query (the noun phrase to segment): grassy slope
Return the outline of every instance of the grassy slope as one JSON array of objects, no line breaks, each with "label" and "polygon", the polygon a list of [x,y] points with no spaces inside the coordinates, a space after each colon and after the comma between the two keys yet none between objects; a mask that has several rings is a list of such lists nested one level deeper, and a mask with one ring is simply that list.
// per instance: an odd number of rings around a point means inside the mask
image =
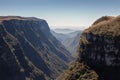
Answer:
[{"label": "grassy slope", "polygon": [[104,35],[106,37],[110,37],[119,36],[120,34],[119,30],[120,32],[120,16],[115,17],[105,16],[98,19],[98,20],[94,22],[92,26],[91,26],[83,32],[86,33],[93,33],[95,35],[99,35],[100,36]]},{"label": "grassy slope", "polygon": [[89,69],[91,68],[82,63],[80,63],[76,61],[76,62],[73,63],[65,73],[62,80],[98,80],[98,76],[95,71],[94,71],[91,69]]}]

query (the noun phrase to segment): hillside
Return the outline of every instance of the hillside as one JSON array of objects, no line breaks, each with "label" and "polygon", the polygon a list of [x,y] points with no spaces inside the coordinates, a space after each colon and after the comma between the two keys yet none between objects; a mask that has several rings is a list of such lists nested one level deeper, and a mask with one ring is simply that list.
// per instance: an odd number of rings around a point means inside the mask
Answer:
[{"label": "hillside", "polygon": [[28,17],[12,16],[1,16],[0,19],[0,76],[0,80],[27,80],[31,79],[36,80],[47,80],[56,78],[59,74],[63,72],[68,66],[67,64],[72,60],[72,57],[70,55],[70,54],[62,45],[50,32],[49,26],[48,25],[46,21],[44,20],[32,17]]},{"label": "hillside", "polygon": [[[56,30],[56,32],[52,30],[51,31],[52,35],[56,37],[65,47],[71,54],[74,58],[76,55],[76,51],[79,43],[79,39],[82,32],[81,30],[77,31],[79,30],[75,31],[75,30],[64,29],[66,30],[62,29],[57,32]],[[63,34],[62,31],[61,30],[63,30]],[[65,33],[64,31],[65,31],[67,32]],[[67,31],[67,30],[68,30],[69,31]],[[72,31],[72,32],[71,33],[71,31]],[[59,33],[60,32],[62,33]]]},{"label": "hillside", "polygon": [[[65,47],[71,54],[73,57],[76,57],[77,55],[76,51],[78,47],[79,43],[79,39],[81,34],[81,31],[80,31],[76,33],[76,35],[70,38],[65,39],[67,40],[62,41],[62,43]],[[72,33],[71,32],[71,34],[72,34]]]},{"label": "hillside", "polygon": [[[62,77],[62,80],[120,80],[120,45],[120,40],[119,42],[120,36],[119,32],[120,24],[120,17],[118,16],[116,17],[104,16],[95,21],[92,26],[91,25],[88,29],[84,30],[80,38],[80,42],[78,51],[79,53],[79,54],[76,61],[72,66],[71,64],[72,69],[70,68],[63,74],[66,76]],[[83,71],[84,69],[84,73],[80,73]],[[83,64],[84,65],[79,65],[79,64]],[[78,66],[80,67],[76,67],[76,65]],[[83,75],[85,76],[83,79]],[[84,67],[87,66],[89,67]],[[73,66],[75,67],[72,67]]]},{"label": "hillside", "polygon": [[91,33],[95,35],[103,36],[107,37],[110,36],[108,37],[119,36],[120,35],[120,31],[119,33],[120,29],[120,25],[119,20],[120,22],[120,16],[114,17],[108,16],[104,16],[94,22],[92,26],[85,30],[84,33]]},{"label": "hillside", "polygon": [[76,31],[77,30],[69,29],[71,27],[69,26],[68,25],[69,28],[62,28],[62,26],[57,26],[60,28],[51,29],[55,32],[58,33],[66,34],[71,33]]},{"label": "hillside", "polygon": [[66,70],[63,76],[61,76],[63,77],[58,80],[99,80],[99,78],[96,72],[89,67],[83,63],[80,63],[76,61],[77,62],[72,63],[70,67],[69,66],[68,70]]},{"label": "hillside", "polygon": [[56,37],[56,39],[57,39],[61,42],[66,40],[66,39],[70,38],[70,36],[66,34],[60,33],[54,32],[56,31],[51,30],[52,35]]}]

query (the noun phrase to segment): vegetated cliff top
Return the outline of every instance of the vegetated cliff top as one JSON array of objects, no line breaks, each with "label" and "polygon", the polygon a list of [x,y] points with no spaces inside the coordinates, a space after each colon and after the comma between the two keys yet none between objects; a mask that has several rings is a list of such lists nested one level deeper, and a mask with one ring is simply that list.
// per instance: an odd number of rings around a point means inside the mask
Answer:
[{"label": "vegetated cliff top", "polygon": [[[0,80],[11,80],[9,79],[16,80],[27,80],[33,78],[33,80],[44,80],[53,79],[60,75],[63,71],[64,70],[68,67],[68,63],[73,59],[70,55],[70,54],[64,47],[50,32],[49,26],[48,25],[46,21],[44,20],[32,17],[28,17],[12,16],[6,16],[2,17],[1,15],[0,20],[0,62],[0,76]],[[21,75],[19,75],[21,69],[22,69],[23,78],[29,78],[27,79],[21,79]],[[18,71],[19,66],[20,68]],[[2,64],[1,62],[2,60]],[[16,67],[17,65],[18,67]],[[24,68],[24,72],[23,70]],[[16,59],[13,59],[14,58]],[[17,64],[14,64],[15,63]],[[29,64],[31,65],[28,65]],[[9,75],[10,74],[12,75]],[[9,76],[11,77],[8,77]],[[17,77],[19,78],[16,78]],[[6,78],[8,79],[5,79]]]},{"label": "vegetated cliff top", "polygon": [[120,34],[120,16],[115,17],[109,16],[104,16],[102,17],[97,20],[87,29],[82,33],[84,34],[91,33],[95,35],[104,36],[108,37],[119,36]]},{"label": "vegetated cliff top", "polygon": [[[68,70],[65,71],[64,76],[62,76],[62,80],[99,80],[99,78],[96,72],[89,67],[83,63],[80,63],[76,61],[77,62],[72,63],[70,67],[69,66]],[[61,79],[60,78],[60,80],[61,80]]]},{"label": "vegetated cliff top", "polygon": [[[18,25],[19,26],[25,23],[28,23],[29,25],[34,25],[36,27],[38,26],[38,27],[41,27],[42,29],[45,29],[50,31],[49,26],[46,20],[43,19],[40,19],[35,17],[21,17],[21,16],[0,16],[0,25],[3,25],[3,24],[9,23],[14,25],[15,24],[15,25]],[[17,23],[14,23],[14,22],[17,22]],[[22,23],[22,22],[24,22]],[[30,23],[29,22],[30,22]],[[35,25],[36,25],[36,26]],[[44,26],[43,26],[44,25]],[[13,27],[13,26],[12,27]]]},{"label": "vegetated cliff top", "polygon": [[36,18],[34,17],[27,17],[15,16],[0,16],[0,22],[4,21],[5,20],[43,20],[41,19]]}]

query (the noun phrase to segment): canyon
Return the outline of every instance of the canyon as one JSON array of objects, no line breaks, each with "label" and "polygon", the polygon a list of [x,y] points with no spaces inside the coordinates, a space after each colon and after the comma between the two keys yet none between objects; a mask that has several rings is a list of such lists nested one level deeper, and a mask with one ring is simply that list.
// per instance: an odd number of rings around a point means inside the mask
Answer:
[{"label": "canyon", "polygon": [[77,59],[66,72],[64,77],[63,80],[120,80],[120,75],[119,77],[120,71],[120,40],[119,42],[120,36],[120,16],[115,17],[109,16],[103,16],[94,22],[89,28],[84,30],[80,38],[80,41],[78,51],[79,55],[78,53]]},{"label": "canyon", "polygon": [[36,18],[34,17],[29,17],[11,16],[1,16],[0,19],[0,76],[1,74],[0,79],[3,80],[38,80],[49,80],[54,79],[60,75],[68,66],[68,63],[73,59],[70,55],[70,54],[64,47],[50,32],[49,26],[45,20]]}]

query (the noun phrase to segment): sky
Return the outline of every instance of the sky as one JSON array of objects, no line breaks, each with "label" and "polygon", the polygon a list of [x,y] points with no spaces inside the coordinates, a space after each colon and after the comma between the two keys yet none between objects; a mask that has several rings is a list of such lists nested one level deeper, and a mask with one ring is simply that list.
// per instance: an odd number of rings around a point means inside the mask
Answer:
[{"label": "sky", "polygon": [[40,18],[41,19],[45,19],[51,28],[76,28],[83,29],[89,27],[94,21],[102,16],[116,16],[120,15],[120,0],[0,0],[0,16],[6,16],[10,15],[15,16],[34,17]]}]

